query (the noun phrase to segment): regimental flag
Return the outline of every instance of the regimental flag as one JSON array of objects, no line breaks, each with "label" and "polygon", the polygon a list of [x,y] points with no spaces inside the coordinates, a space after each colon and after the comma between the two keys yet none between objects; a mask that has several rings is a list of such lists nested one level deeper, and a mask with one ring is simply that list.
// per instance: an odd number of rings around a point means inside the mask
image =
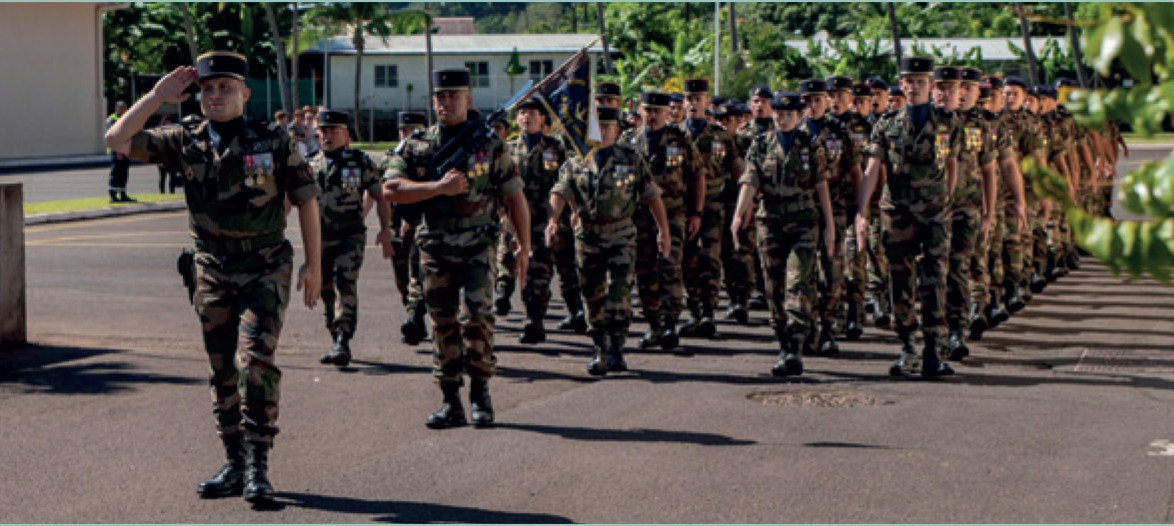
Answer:
[{"label": "regimental flag", "polygon": [[540,96],[546,105],[547,114],[552,117],[551,123],[554,130],[563,136],[568,147],[576,157],[584,157],[592,152],[601,140],[598,121],[592,94],[591,61],[586,51],[594,42],[578,52],[539,84],[528,94],[518,100],[525,100],[533,96]]}]

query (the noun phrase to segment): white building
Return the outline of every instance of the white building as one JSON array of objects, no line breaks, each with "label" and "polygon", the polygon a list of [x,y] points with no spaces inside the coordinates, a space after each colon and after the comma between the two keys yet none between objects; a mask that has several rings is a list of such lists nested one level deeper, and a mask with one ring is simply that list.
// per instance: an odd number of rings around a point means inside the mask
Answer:
[{"label": "white building", "polygon": [[[589,34],[499,34],[449,35],[432,35],[433,69],[468,67],[473,75],[473,107],[485,109],[493,108],[506,101],[529,80],[543,78],[593,41],[597,36]],[[409,108],[422,109],[428,105],[428,73],[426,64],[425,35],[391,36],[385,40],[379,37],[366,37],[362,65],[360,97],[365,99],[362,108],[384,112]],[[328,59],[327,106],[337,110],[348,110],[354,107],[353,97],[356,54],[349,36],[339,36],[326,41],[326,54],[321,44],[309,48],[301,54],[302,63]],[[521,65],[527,68],[527,72],[512,79],[504,72],[516,47]],[[597,42],[588,50],[593,59],[602,55],[602,45]]]}]

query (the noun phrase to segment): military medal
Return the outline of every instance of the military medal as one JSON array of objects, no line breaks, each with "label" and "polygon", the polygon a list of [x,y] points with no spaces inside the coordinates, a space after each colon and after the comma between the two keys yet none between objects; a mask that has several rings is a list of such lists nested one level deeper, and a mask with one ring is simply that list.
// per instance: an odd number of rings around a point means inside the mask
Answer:
[{"label": "military medal", "polygon": [[712,152],[714,156],[716,156],[717,160],[720,161],[724,158],[726,151],[724,143],[716,141],[712,143]]},{"label": "military medal", "polygon": [[976,127],[966,127],[967,135],[967,142],[968,150],[973,151],[977,150],[981,144],[981,129]]},{"label": "military medal", "polygon": [[558,155],[554,152],[543,152],[542,156],[544,168],[549,171],[558,169]]},{"label": "military medal", "polygon": [[945,134],[937,134],[935,137],[935,160],[938,169],[944,169],[948,152],[948,136]]},{"label": "military medal", "polygon": [[666,149],[666,155],[667,165],[670,167],[675,167],[679,165],[681,158],[681,149],[676,146],[667,146]]},{"label": "military medal", "polygon": [[809,150],[805,149],[801,151],[801,159],[803,166],[804,171],[809,171]]},{"label": "military medal", "polygon": [[251,188],[255,186],[255,177],[254,179],[255,168],[254,157],[251,155],[247,155],[243,158],[246,177],[244,181],[245,186]]}]

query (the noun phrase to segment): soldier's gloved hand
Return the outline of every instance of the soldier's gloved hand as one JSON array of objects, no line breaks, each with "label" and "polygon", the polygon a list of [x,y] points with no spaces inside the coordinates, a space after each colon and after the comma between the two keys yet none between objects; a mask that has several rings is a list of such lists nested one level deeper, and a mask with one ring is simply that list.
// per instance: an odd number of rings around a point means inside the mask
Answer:
[{"label": "soldier's gloved hand", "polygon": [[866,245],[868,237],[868,228],[867,213],[858,213],[855,218],[855,222],[854,226],[856,235],[856,241],[857,249],[862,252],[867,250]]},{"label": "soldier's gloved hand", "polygon": [[671,250],[671,242],[672,244],[671,235],[665,230],[658,231],[657,240],[658,245],[661,255],[666,258],[670,258]]},{"label": "soldier's gloved hand", "polygon": [[548,224],[545,230],[545,234],[546,246],[549,247],[553,245],[553,238],[557,235],[558,227],[557,223],[551,220]]},{"label": "soldier's gloved hand", "polygon": [[701,216],[697,215],[691,215],[688,220],[687,235],[687,240],[693,240],[697,235],[700,229],[701,223]]},{"label": "soldier's gloved hand", "polygon": [[320,297],[321,290],[321,276],[319,271],[304,264],[300,268],[298,282],[296,290],[303,292],[305,305],[310,309],[314,309]]},{"label": "soldier's gloved hand", "polygon": [[440,181],[438,189],[440,194],[450,196],[462,195],[468,193],[468,180],[464,172],[454,169],[448,171]]},{"label": "soldier's gloved hand", "polygon": [[391,259],[395,254],[394,246],[392,242],[390,229],[383,229],[376,235],[376,242],[382,247],[383,257],[385,259]]}]

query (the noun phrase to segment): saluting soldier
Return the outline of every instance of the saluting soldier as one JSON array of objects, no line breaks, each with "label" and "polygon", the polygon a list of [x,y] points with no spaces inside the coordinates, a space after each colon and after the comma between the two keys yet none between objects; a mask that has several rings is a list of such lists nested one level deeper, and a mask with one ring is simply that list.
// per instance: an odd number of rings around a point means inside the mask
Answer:
[{"label": "saluting soldier", "polygon": [[[857,340],[863,333],[864,294],[867,281],[867,251],[857,249],[855,228],[846,228],[844,248],[847,262],[846,283],[847,318],[845,327],[846,339],[850,341]],[[853,144],[862,157],[862,163],[867,161],[866,145],[872,128],[871,111],[873,97],[871,88],[868,84],[859,83],[852,85],[853,108],[840,116],[851,134]],[[853,215],[848,224],[854,224],[855,202],[848,211]],[[833,113],[836,109],[837,101],[833,98]],[[857,180],[856,186],[857,192],[859,185]],[[875,198],[873,205],[875,210]]]},{"label": "saluting soldier", "polygon": [[720,125],[709,123],[703,116],[708,100],[709,90],[709,79],[685,79],[684,84],[685,95],[684,110],[687,116],[682,127],[694,142],[703,162],[707,165],[704,205],[701,217],[690,222],[699,221],[698,235],[686,242],[683,251],[684,282],[688,298],[688,308],[692,318],[681,327],[680,335],[684,337],[695,336],[708,338],[715,335],[714,311],[717,305],[721,280],[721,248],[725,206],[722,200],[723,190],[728,187],[735,188],[743,166],[743,159],[738,153],[733,136]]},{"label": "saluting soldier", "polygon": [[494,254],[499,235],[498,202],[508,207],[510,221],[519,240],[516,258],[518,279],[525,280],[530,245],[529,209],[523,193],[523,184],[502,140],[493,134],[468,160],[465,167],[451,169],[436,181],[427,169],[435,152],[470,126],[484,126],[483,121],[468,121],[470,75],[464,68],[433,71],[433,101],[440,123],[428,128],[423,137],[402,152],[403,169],[392,168],[385,174],[384,195],[394,203],[423,203],[423,218],[416,237],[420,251],[425,302],[431,319],[435,352],[433,375],[437,378],[444,398],[440,409],[426,420],[427,427],[438,429],[467,425],[468,421],[459,395],[465,373],[472,379],[470,391],[471,419],[476,426],[489,426],[495,421],[487,383],[497,370],[493,344],[494,317],[491,311],[494,277]]},{"label": "saluting soldier", "polygon": [[[419,250],[415,242],[417,224],[411,223],[401,217],[393,209],[390,223],[393,235],[392,239],[393,253],[392,258],[395,278],[407,315],[401,324],[401,341],[409,345],[417,345],[426,335],[426,308],[423,302],[423,287],[421,281]],[[418,142],[427,123],[427,116],[418,112],[400,112],[398,116],[400,143],[393,149],[386,153],[380,172],[384,174],[393,168],[401,172],[407,169],[401,153],[410,147],[425,148],[424,144]]]},{"label": "saluting soldier", "polygon": [[[922,377],[933,378],[954,373],[949,364],[939,358],[938,343],[945,327],[946,279],[948,268],[950,200],[956,178],[956,160],[962,137],[951,113],[929,104],[933,58],[905,57],[901,59],[901,87],[908,96],[909,105],[892,116],[883,119],[874,127],[869,145],[870,157],[859,197],[856,224],[858,240],[865,234],[870,203],[883,158],[891,167],[881,204],[886,252],[889,260],[895,329],[902,342],[902,355],[890,369],[890,375],[900,376],[917,370],[920,364]],[[920,281],[921,323],[925,344],[920,363],[913,345],[913,331],[919,327],[913,308],[918,296],[918,277]],[[921,256],[919,273],[916,258]]]},{"label": "saluting soldier", "polygon": [[[303,291],[304,304],[312,310],[320,294],[319,190],[306,163],[283,129],[243,117],[250,92],[246,85],[247,59],[236,53],[217,51],[198,56],[196,67],[180,67],[164,77],[106,132],[106,142],[113,151],[145,163],[179,166],[184,174],[184,195],[191,214],[190,229],[196,245],[194,306],[202,324],[216,424],[229,461],[213,478],[198,485],[199,495],[208,498],[242,495],[253,504],[265,504],[275,495],[267,476],[268,458],[277,428],[281,372],[275,364],[275,353],[289,299],[294,250],[285,237],[287,200],[297,206],[306,262],[299,270],[297,289]],[[178,126],[141,130],[147,119],[164,103],[179,104],[190,97],[184,90],[197,81],[204,121],[188,121]]]},{"label": "saluting soldier", "polygon": [[641,207],[634,216],[637,229],[636,254],[636,275],[643,314],[650,327],[640,342],[641,349],[659,345],[666,350],[674,349],[679,342],[676,326],[682,305],[684,288],[681,266],[683,243],[697,235],[705,196],[706,168],[699,157],[696,147],[684,130],[667,125],[669,96],[660,92],[645,92],[642,96],[640,109],[645,125],[624,133],[619,142],[635,151],[645,160],[654,179],[659,187],[666,212],[672,241],[669,256],[658,255],[651,209]]},{"label": "saluting soldier", "polygon": [[600,105],[597,112],[601,135],[601,146],[587,158],[572,158],[561,167],[559,178],[550,196],[551,215],[547,222],[546,235],[549,241],[559,232],[558,219],[566,205],[571,205],[577,218],[575,229],[578,270],[588,313],[588,331],[594,343],[594,356],[588,367],[589,375],[602,376],[609,372],[622,372],[628,369],[623,350],[631,320],[631,285],[637,238],[636,225],[633,219],[639,205],[646,207],[656,224],[657,249],[666,256],[672,251],[668,220],[660,192],[641,155],[618,142],[620,109]]},{"label": "saluting soldier", "polygon": [[757,242],[764,272],[771,325],[782,349],[771,373],[776,376],[797,376],[803,373],[802,355],[805,341],[811,329],[815,285],[816,245],[821,241],[824,250],[831,253],[834,240],[833,215],[827,183],[828,170],[823,144],[800,124],[804,102],[797,92],[778,92],[772,97],[773,129],[755,138],[747,154],[744,173],[739,180],[741,189],[731,229],[739,231],[749,226],[752,212],[757,225]]},{"label": "saluting soldier", "polygon": [[372,207],[376,207],[380,228],[376,238],[389,257],[391,251],[390,226],[390,207],[382,198],[381,175],[375,163],[365,152],[349,148],[349,114],[337,111],[322,111],[316,116],[322,147],[308,159],[322,195],[319,200],[322,244],[321,264],[323,269],[321,291],[327,328],[335,342],[333,348],[318,359],[322,363],[343,367],[349,364],[352,356],[349,343],[357,327],[358,307],[358,281],[366,250],[366,215]]}]

